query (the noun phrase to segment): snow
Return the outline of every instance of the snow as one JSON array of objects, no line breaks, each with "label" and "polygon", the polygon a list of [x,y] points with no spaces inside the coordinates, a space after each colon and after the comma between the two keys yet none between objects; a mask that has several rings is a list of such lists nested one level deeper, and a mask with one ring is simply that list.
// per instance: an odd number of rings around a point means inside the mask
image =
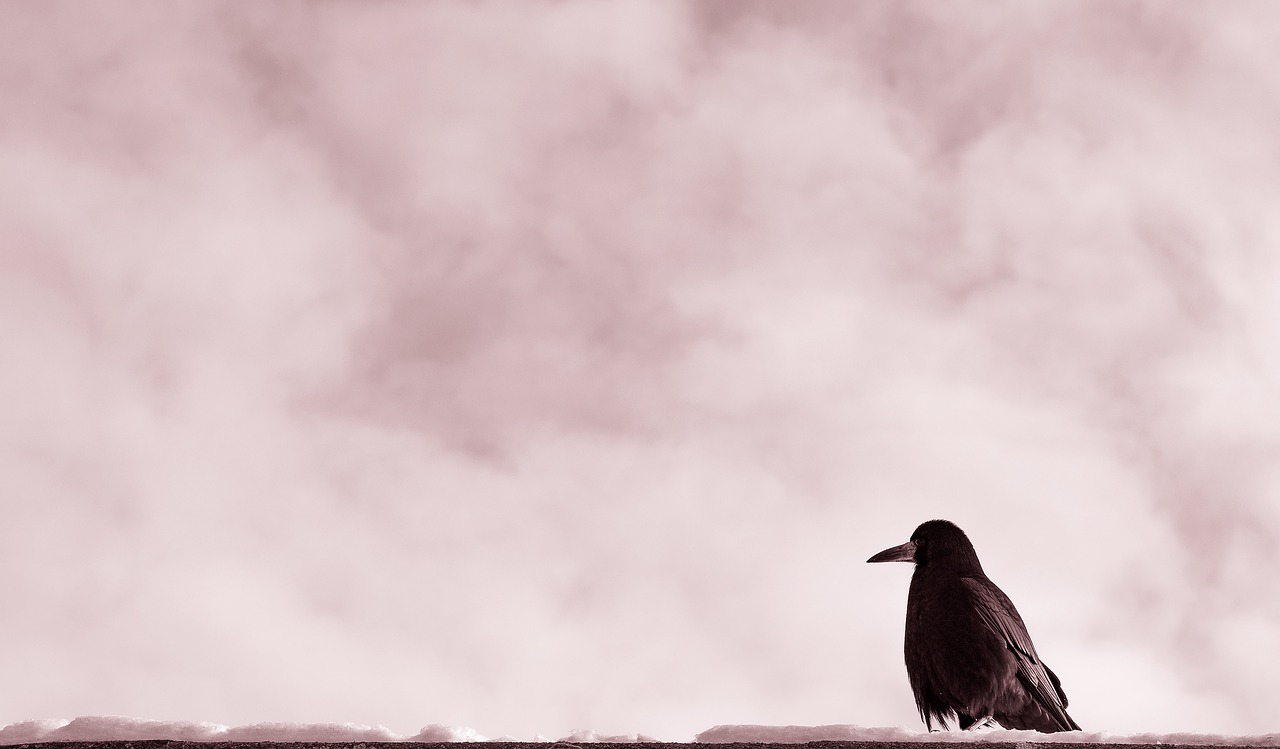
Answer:
[{"label": "snow", "polygon": [[941,742],[1024,742],[1136,744],[1158,744],[1253,746],[1280,746],[1280,733],[1257,736],[1239,736],[1189,733],[1116,735],[1097,731],[1077,731],[1048,734],[1035,731],[1015,731],[995,728],[975,731],[944,731],[926,732],[897,727],[864,727],[849,725],[798,726],[720,725],[699,733],[695,740],[701,743],[779,743],[786,744],[818,741]]},{"label": "snow", "polygon": [[429,725],[413,736],[399,736],[380,726],[373,727],[350,723],[332,724],[262,723],[230,728],[219,724],[176,721],[162,721],[112,716],[91,716],[65,720],[33,720],[12,724],[0,729],[0,745],[39,742],[65,741],[140,740],[157,739],[189,741],[304,742],[383,742],[406,741],[431,742],[482,741],[488,740],[469,728]]},{"label": "snow", "polygon": [[[147,740],[338,743],[381,742],[451,742],[490,741],[470,728],[433,724],[410,736],[398,735],[383,727],[346,723],[332,724],[262,723],[232,728],[214,723],[150,720],[115,716],[91,716],[72,719],[27,720],[0,728],[0,745],[43,742]],[[1071,732],[1051,734],[995,729],[967,732],[926,732],[897,727],[864,727],[849,725],[803,726],[719,725],[702,732],[693,739],[698,743],[767,743],[790,744],[817,741],[1087,743],[1130,744],[1163,744],[1280,747],[1280,733],[1252,736],[1189,733],[1113,735],[1105,732]],[[568,743],[630,743],[655,741],[644,734],[604,735],[581,729],[557,741]],[[540,735],[532,741],[551,742]],[[507,736],[499,741],[518,741]]]}]

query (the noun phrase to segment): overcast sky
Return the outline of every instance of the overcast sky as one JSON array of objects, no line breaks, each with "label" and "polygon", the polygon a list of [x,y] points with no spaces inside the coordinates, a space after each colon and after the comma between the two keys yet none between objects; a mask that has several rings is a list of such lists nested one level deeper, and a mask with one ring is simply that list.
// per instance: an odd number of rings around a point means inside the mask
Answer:
[{"label": "overcast sky", "polygon": [[919,725],[901,659],[909,567],[863,563],[933,516],[967,529],[989,574],[1016,601],[1043,658],[1062,677],[1075,719],[1089,731],[1280,731],[1280,100],[1280,6],[1265,2],[605,2],[53,2],[0,4],[0,665],[0,722],[94,714],[241,724],[263,721],[363,722],[409,736],[428,723],[468,725],[488,736],[564,735],[577,727],[679,740],[718,723]]}]

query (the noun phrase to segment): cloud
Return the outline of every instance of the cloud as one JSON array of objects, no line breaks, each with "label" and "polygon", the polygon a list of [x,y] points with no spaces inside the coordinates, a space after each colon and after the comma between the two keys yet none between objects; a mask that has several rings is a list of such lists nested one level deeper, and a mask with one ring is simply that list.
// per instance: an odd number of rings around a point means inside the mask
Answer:
[{"label": "cloud", "polygon": [[[684,738],[717,722],[914,722],[896,651],[905,576],[866,573],[860,562],[932,515],[961,521],[1064,679],[1080,723],[1136,730],[1262,730],[1274,654],[1240,647],[1280,616],[1266,571],[1275,558],[1275,406],[1274,121],[1266,6],[1241,4],[1209,15],[1191,3],[1060,3],[982,8],[909,3],[671,4],[331,3],[209,8],[148,4],[86,12],[56,3],[4,10],[2,99],[0,334],[16,365],[0,368],[8,400],[0,433],[7,515],[0,587],[22,617],[2,625],[32,681],[6,696],[11,719],[104,712],[224,722],[359,720],[407,732],[433,721],[522,736],[583,728]],[[1127,707],[1115,701],[1106,653],[1173,696]],[[189,698],[147,685],[180,678],[195,683]]]}]

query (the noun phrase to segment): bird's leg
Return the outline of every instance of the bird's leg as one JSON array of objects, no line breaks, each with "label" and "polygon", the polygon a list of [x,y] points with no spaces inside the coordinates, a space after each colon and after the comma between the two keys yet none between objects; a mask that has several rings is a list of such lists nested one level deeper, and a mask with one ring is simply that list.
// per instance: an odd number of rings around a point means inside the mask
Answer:
[{"label": "bird's leg", "polygon": [[976,719],[970,716],[963,714],[958,714],[959,725],[961,729],[966,731],[973,730],[977,730],[991,725],[992,721],[992,715],[987,715]]}]

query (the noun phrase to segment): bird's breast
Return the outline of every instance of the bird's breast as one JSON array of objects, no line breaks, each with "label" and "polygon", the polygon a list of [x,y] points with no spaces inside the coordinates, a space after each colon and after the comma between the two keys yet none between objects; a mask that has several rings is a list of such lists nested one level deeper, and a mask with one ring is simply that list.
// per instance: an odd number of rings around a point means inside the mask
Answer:
[{"label": "bird's breast", "polygon": [[1016,663],[1000,637],[984,624],[976,609],[973,597],[957,576],[914,575],[909,595],[904,647],[909,677],[918,693],[925,692],[958,711],[981,712],[981,705],[992,703],[1000,693],[1016,684]]}]

